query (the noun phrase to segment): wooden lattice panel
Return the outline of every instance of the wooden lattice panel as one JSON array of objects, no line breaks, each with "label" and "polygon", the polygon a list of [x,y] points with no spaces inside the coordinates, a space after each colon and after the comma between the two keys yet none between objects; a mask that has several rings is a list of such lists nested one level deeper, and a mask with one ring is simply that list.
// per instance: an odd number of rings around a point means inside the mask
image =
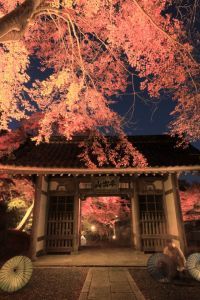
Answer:
[{"label": "wooden lattice panel", "polygon": [[162,195],[156,195],[153,194],[149,195],[145,195],[139,196],[140,216],[140,227],[142,243],[142,247],[143,251],[161,251],[165,245],[167,237],[168,237],[167,232],[166,221],[164,213],[163,202]]},{"label": "wooden lattice panel", "polygon": [[72,250],[73,244],[73,240],[74,218],[74,196],[51,196],[49,200],[49,205],[47,225],[46,249],[47,252],[68,252]]},{"label": "wooden lattice panel", "polygon": [[143,212],[141,218],[141,228],[142,246],[144,251],[162,251],[164,246],[165,246],[165,243],[167,236],[166,221],[164,216],[162,212]]}]

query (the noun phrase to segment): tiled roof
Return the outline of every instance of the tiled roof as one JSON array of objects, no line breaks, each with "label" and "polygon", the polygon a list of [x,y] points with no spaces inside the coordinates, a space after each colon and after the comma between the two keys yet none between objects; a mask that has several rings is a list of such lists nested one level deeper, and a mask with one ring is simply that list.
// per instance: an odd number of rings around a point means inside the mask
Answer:
[{"label": "tiled roof", "polygon": [[[18,166],[29,167],[52,168],[85,168],[84,164],[78,156],[81,152],[77,142],[68,142],[55,140],[48,144],[44,143],[37,145],[30,141],[29,140],[11,155],[0,160],[0,165]],[[185,166],[200,166],[200,151],[191,145],[185,149],[175,147],[176,143],[175,139],[165,135],[159,136],[137,136],[129,137],[129,139],[134,145],[147,159],[150,167]],[[112,167],[111,165],[106,167]]]}]

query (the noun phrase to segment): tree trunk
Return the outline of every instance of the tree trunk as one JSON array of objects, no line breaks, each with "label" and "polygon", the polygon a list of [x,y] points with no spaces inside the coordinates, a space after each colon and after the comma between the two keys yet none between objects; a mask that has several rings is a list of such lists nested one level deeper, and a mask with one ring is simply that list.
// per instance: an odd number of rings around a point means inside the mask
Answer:
[{"label": "tree trunk", "polygon": [[25,0],[22,4],[18,6],[12,11],[1,18],[0,19],[0,42],[4,42],[14,40],[19,40],[23,35],[35,12],[44,1],[45,0]]},{"label": "tree trunk", "polygon": [[34,200],[32,204],[27,210],[26,213],[23,218],[15,229],[18,230],[22,231],[29,220],[33,211],[34,204]]}]

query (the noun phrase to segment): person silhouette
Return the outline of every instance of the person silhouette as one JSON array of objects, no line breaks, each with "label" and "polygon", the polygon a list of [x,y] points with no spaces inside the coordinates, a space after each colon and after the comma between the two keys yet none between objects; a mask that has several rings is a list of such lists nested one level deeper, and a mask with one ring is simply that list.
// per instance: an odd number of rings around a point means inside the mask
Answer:
[{"label": "person silhouette", "polygon": [[[168,239],[170,240],[167,240],[167,244],[165,248],[163,249],[163,253],[169,257],[173,263],[173,264],[177,271],[177,274],[180,278],[183,275],[186,269],[186,260],[184,255],[180,248],[176,246],[172,239]],[[170,273],[170,269],[169,272]],[[168,275],[170,276],[170,274]]]}]

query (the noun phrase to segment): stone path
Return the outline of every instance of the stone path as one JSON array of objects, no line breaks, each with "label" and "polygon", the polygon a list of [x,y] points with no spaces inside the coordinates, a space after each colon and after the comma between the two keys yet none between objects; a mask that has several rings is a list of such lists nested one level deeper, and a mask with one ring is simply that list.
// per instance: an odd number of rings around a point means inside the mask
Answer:
[{"label": "stone path", "polygon": [[93,267],[95,268],[90,268],[80,295],[79,300],[146,300],[142,294],[138,288],[135,282],[126,268],[121,267]]}]

